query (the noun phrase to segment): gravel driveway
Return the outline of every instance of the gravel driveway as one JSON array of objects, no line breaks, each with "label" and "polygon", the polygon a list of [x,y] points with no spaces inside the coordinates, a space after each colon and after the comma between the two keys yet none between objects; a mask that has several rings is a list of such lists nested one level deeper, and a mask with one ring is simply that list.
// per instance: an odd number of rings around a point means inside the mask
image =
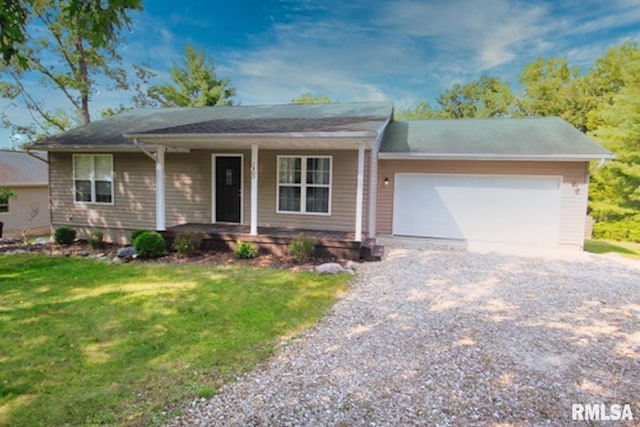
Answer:
[{"label": "gravel driveway", "polygon": [[258,370],[225,386],[212,400],[194,402],[170,426],[215,425],[490,425],[495,426],[570,425],[573,403],[631,404],[635,426],[640,420],[640,261],[618,261],[595,255],[560,252],[545,256],[491,250],[471,251],[458,244],[420,240],[386,240],[387,256],[384,262],[361,264],[353,287],[322,323],[302,337],[285,343],[278,355]]}]

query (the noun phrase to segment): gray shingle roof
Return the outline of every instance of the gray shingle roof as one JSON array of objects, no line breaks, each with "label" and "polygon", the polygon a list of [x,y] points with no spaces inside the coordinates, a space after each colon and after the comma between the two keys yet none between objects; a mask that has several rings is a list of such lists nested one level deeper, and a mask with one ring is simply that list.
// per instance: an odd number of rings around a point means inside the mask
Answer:
[{"label": "gray shingle roof", "polygon": [[58,147],[96,147],[101,146],[124,147],[133,145],[124,135],[152,134],[203,133],[211,134],[236,133],[259,134],[319,131],[328,132],[354,131],[377,132],[391,116],[393,108],[391,103],[337,103],[335,104],[301,104],[217,107],[145,109],[128,111],[103,120],[53,136],[45,138],[32,145],[31,149],[46,149]]},{"label": "gray shingle roof", "polygon": [[[30,185],[48,185],[48,163],[37,159],[25,152],[17,151],[0,151],[0,186],[5,186],[9,187],[13,186]],[[47,157],[41,153],[33,153],[43,158]]]},{"label": "gray shingle roof", "polygon": [[464,158],[468,157],[489,158],[578,158],[589,159],[612,158],[613,154],[560,118],[535,118],[533,119],[471,119],[449,120],[399,121],[390,123],[385,132],[380,152],[389,157],[404,154],[408,156],[440,158]]}]

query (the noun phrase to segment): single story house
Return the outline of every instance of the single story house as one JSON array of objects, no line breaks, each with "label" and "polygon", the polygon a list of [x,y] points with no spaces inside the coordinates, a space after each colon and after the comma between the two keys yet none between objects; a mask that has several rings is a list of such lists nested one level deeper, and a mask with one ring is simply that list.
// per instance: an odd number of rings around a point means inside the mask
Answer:
[{"label": "single story house", "polygon": [[23,231],[28,231],[32,234],[49,233],[51,225],[49,203],[48,168],[46,153],[29,153],[21,151],[0,150],[0,187],[11,190],[14,196],[0,200],[0,220],[3,224],[3,236],[17,236]]},{"label": "single story house", "polygon": [[612,154],[559,118],[519,119],[394,121],[391,103],[341,103],[333,104],[245,106],[133,110],[39,141],[30,148],[49,151],[52,219],[54,226],[70,225],[85,233],[101,228],[112,241],[127,241],[131,230],[144,228],[162,231],[184,224],[240,224],[251,237],[270,229],[318,230],[349,233],[349,240],[363,243],[381,235],[400,235],[560,246],[582,248],[586,213],[590,162],[612,158]]}]

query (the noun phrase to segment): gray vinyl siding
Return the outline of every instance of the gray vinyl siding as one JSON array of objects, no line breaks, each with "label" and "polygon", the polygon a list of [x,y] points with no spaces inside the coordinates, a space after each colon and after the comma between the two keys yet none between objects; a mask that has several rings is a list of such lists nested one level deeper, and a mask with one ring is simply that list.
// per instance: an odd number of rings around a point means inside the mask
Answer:
[{"label": "gray vinyl siding", "polygon": [[[484,161],[449,161],[427,160],[380,160],[378,167],[378,233],[384,235],[390,235],[392,231],[393,200],[394,178],[395,173],[432,173],[455,174],[490,174],[556,176],[562,176],[562,193],[559,243],[563,246],[583,247],[583,241],[587,206],[588,188],[588,162],[528,162]],[[387,186],[383,183],[385,176],[390,180]]]}]

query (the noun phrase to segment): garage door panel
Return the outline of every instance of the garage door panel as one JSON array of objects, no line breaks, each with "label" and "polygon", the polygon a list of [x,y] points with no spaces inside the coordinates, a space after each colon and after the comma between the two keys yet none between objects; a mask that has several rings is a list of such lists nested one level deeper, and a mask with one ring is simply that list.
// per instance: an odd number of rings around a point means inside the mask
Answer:
[{"label": "garage door panel", "polygon": [[527,243],[557,244],[558,238],[560,210],[560,179],[556,177],[533,177],[411,174],[397,174],[395,181],[393,234],[471,240]]}]

